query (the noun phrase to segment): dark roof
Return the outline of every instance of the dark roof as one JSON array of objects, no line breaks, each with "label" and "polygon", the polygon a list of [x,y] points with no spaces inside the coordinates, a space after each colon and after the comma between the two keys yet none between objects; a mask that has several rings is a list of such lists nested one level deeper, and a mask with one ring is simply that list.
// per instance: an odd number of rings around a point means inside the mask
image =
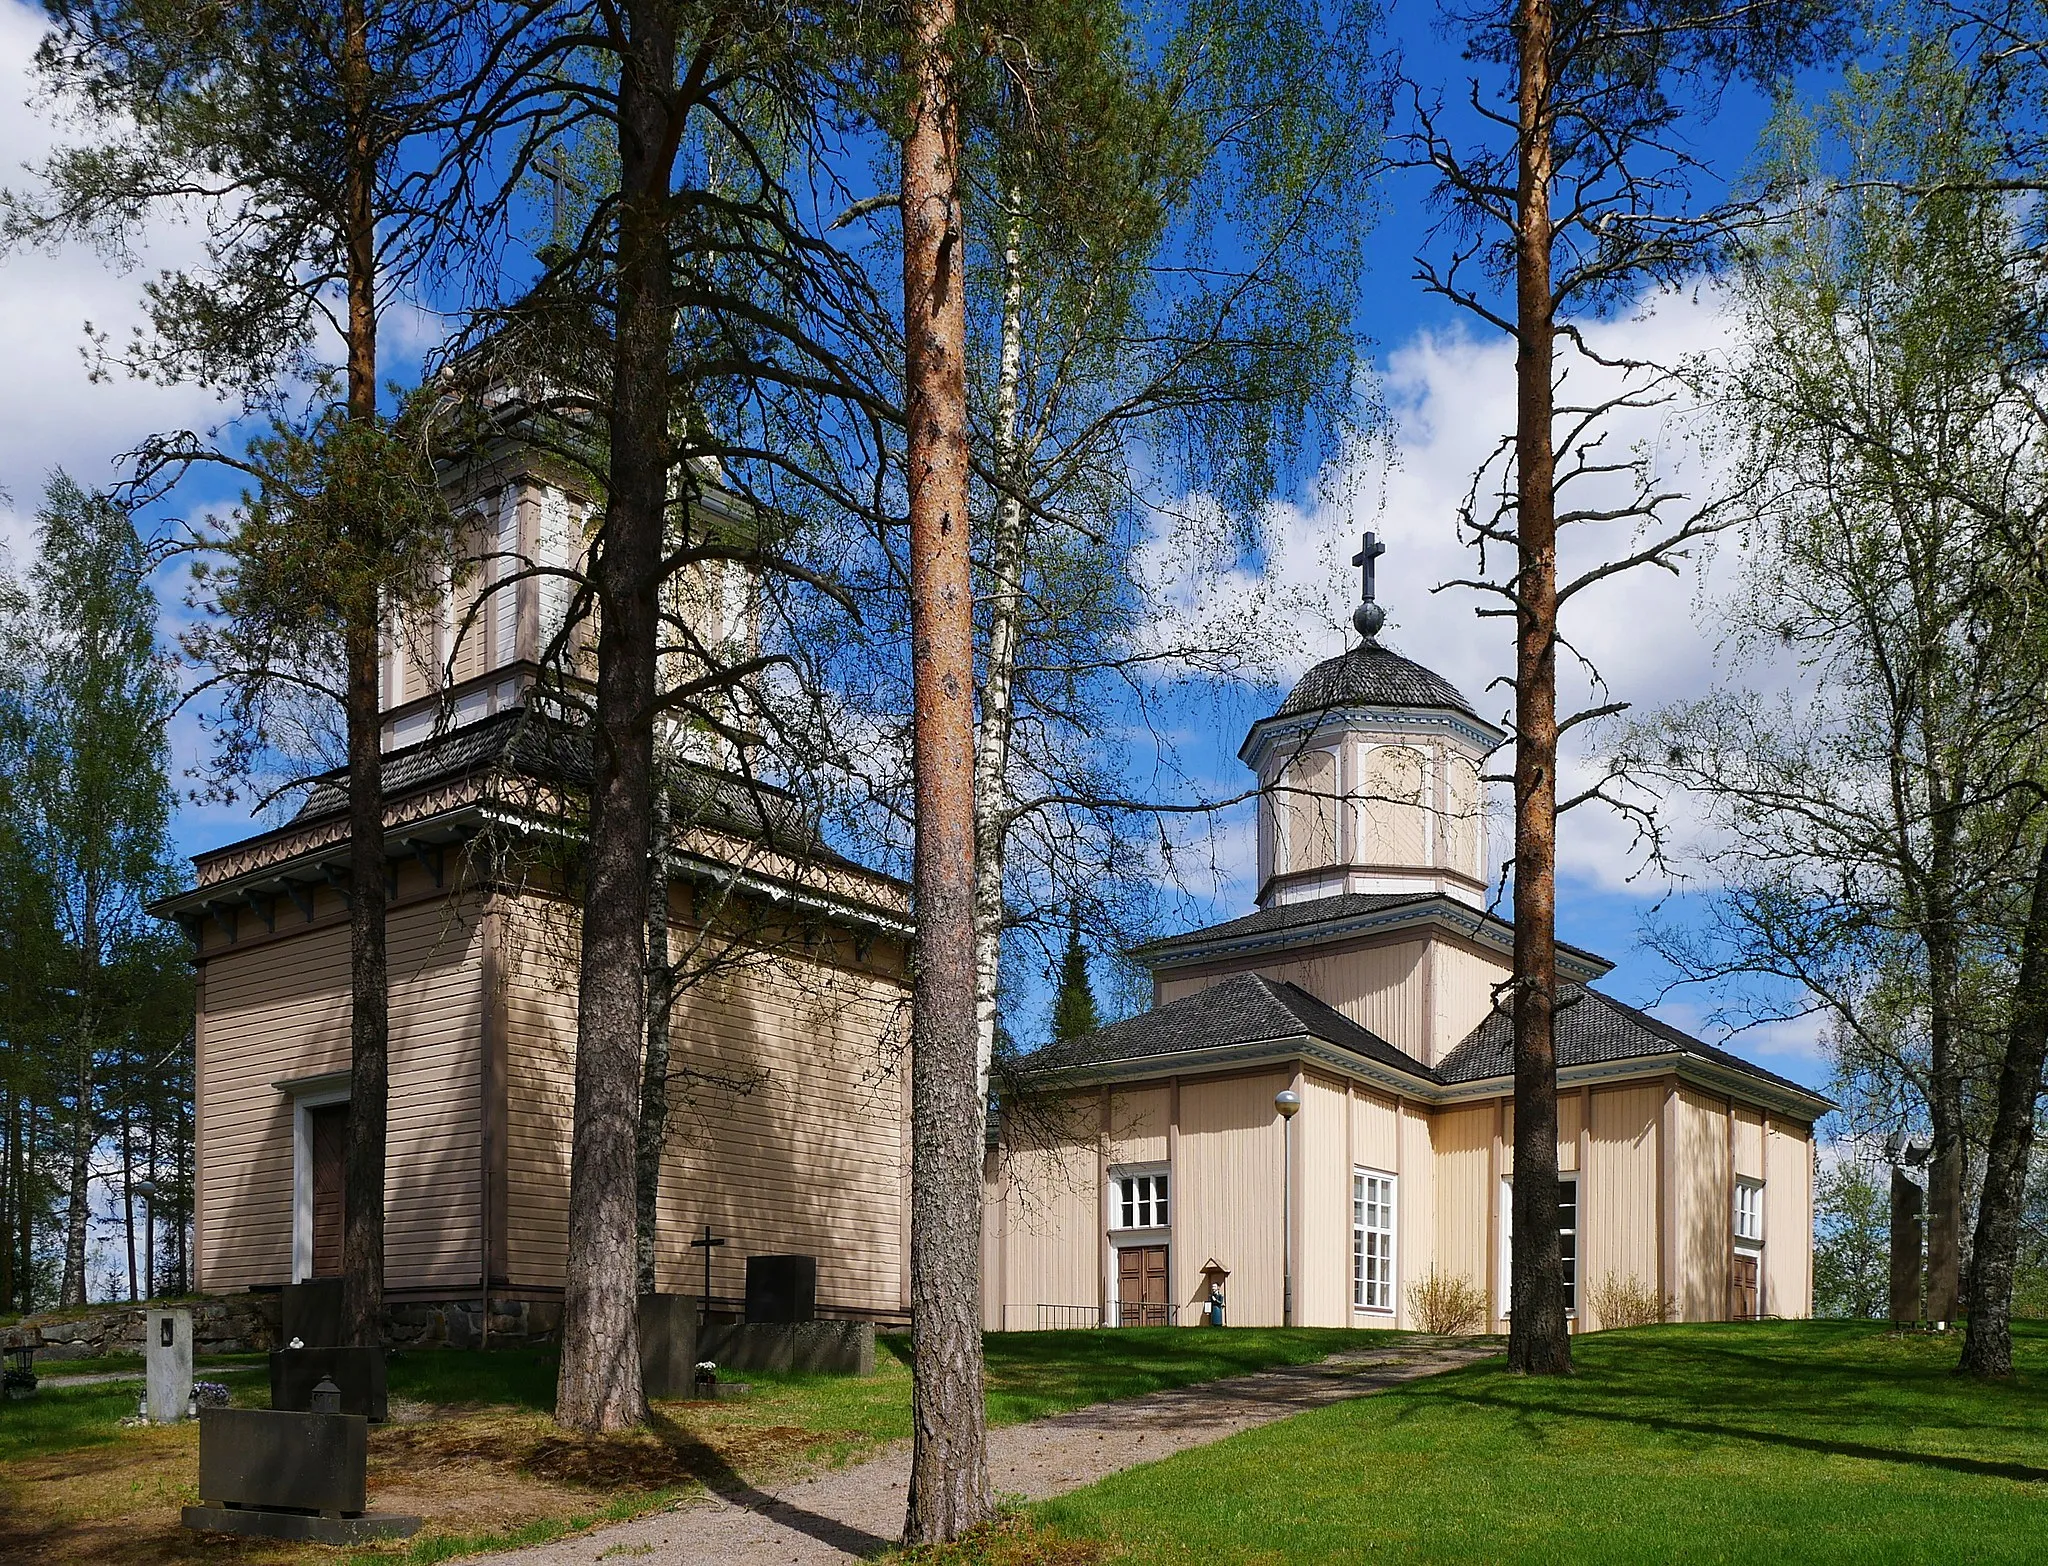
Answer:
[{"label": "dark roof", "polygon": [[1377,641],[1369,640],[1343,654],[1315,666],[1304,675],[1274,716],[1282,718],[1346,706],[1382,706],[1450,709],[1477,718],[1475,711],[1456,688],[1438,674],[1380,645]]},{"label": "dark roof", "polygon": [[[1810,1097],[1813,1091],[1731,1053],[1707,1044],[1638,1009],[1587,987],[1563,986],[1555,1024],[1558,1067],[1562,1068],[1667,1055],[1690,1055]],[[1437,1065],[1438,1075],[1447,1085],[1512,1075],[1512,1020],[1505,1012],[1495,1011]]]},{"label": "dark roof", "polygon": [[[1132,949],[1135,956],[1170,955],[1180,949],[1272,933],[1310,929],[1314,926],[1357,918],[1409,904],[1417,905],[1450,901],[1437,892],[1397,893],[1346,893],[1280,904],[1228,921],[1148,943]],[[1459,903],[1457,908],[1508,931],[1513,927],[1497,915]],[[1559,941],[1559,950],[1590,963],[1606,964],[1605,958]]]},{"label": "dark roof", "polygon": [[[465,778],[500,775],[577,789],[587,787],[591,777],[591,748],[587,732],[579,725],[525,706],[496,714],[385,755],[382,784],[387,799]],[[770,784],[700,767],[683,768],[672,790],[672,817],[676,822],[729,828],[750,836],[770,835],[788,840],[791,847],[829,861],[840,857],[823,849],[793,795]],[[341,814],[347,809],[346,774],[338,771],[317,778],[292,821],[296,826]]]},{"label": "dark roof", "polygon": [[1438,1080],[1428,1067],[1293,984],[1242,973],[1225,979],[1197,993],[1074,1039],[1044,1047],[1024,1059],[1030,1070],[1067,1068],[1149,1058],[1199,1050],[1298,1037],[1304,1033],[1425,1082]]}]

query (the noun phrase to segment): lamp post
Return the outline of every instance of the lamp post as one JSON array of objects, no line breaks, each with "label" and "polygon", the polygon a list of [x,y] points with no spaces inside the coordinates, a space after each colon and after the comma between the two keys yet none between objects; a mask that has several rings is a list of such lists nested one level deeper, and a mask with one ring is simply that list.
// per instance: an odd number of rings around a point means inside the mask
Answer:
[{"label": "lamp post", "polygon": [[1291,1162],[1291,1121],[1301,1106],[1300,1095],[1288,1087],[1275,1095],[1274,1106],[1282,1121],[1283,1155],[1283,1326],[1294,1326],[1294,1307],[1292,1281]]}]

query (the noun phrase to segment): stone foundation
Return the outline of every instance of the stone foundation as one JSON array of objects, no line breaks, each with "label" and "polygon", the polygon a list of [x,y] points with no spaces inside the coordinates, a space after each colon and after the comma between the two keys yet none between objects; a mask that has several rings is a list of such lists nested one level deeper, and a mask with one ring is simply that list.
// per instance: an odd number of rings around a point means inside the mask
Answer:
[{"label": "stone foundation", "polygon": [[[560,1300],[492,1297],[490,1301],[487,1340],[483,1297],[423,1302],[401,1301],[387,1304],[385,1315],[386,1346],[394,1348],[427,1347],[467,1348],[536,1345],[556,1342],[560,1328]],[[145,1330],[143,1306],[111,1306],[85,1314],[53,1313],[28,1318],[0,1332],[0,1348],[31,1347],[38,1364],[122,1354],[142,1355]],[[275,1292],[238,1294],[178,1302],[192,1313],[195,1355],[265,1352],[279,1348],[281,1296]]]}]

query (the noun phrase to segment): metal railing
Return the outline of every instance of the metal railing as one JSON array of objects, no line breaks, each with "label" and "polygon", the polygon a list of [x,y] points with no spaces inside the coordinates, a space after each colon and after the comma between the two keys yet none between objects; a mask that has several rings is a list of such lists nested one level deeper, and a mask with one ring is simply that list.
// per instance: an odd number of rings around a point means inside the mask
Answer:
[{"label": "metal railing", "polygon": [[1036,1304],[1036,1330],[1067,1330],[1099,1328],[1103,1323],[1100,1309],[1096,1304],[1078,1305]]}]

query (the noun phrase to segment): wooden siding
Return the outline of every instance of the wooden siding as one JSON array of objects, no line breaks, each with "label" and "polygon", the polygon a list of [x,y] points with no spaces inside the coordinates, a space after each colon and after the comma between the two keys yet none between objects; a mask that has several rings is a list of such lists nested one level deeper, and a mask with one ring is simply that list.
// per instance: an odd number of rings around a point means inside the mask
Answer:
[{"label": "wooden siding", "polygon": [[1676,1290],[1678,1319],[1693,1321],[1724,1320],[1729,1314],[1729,1286],[1732,1249],[1732,1176],[1730,1163],[1728,1104],[1688,1088],[1681,1088],[1676,1107],[1678,1185],[1674,1207],[1678,1228],[1677,1247],[1679,1282]]},{"label": "wooden siding", "polygon": [[1399,1172],[1401,1165],[1401,1151],[1395,1100],[1361,1090],[1354,1095],[1351,1104],[1352,1126],[1351,1162],[1355,1166],[1388,1172]]},{"label": "wooden siding", "polygon": [[[702,1289],[702,1254],[686,1244],[707,1223],[731,1243],[714,1251],[711,1289],[717,1296],[740,1296],[748,1254],[789,1250],[818,1256],[818,1303],[831,1308],[896,1312],[906,1305],[901,1296],[900,983],[804,962],[762,958],[704,977],[678,995],[671,1025],[677,1085],[662,1168],[656,1263],[660,1289],[695,1293]],[[528,898],[507,919],[507,1269],[512,1284],[559,1284],[566,1261],[570,1138],[574,1097],[574,912],[559,905]]]},{"label": "wooden siding", "polygon": [[[348,930],[337,922],[239,951],[209,954],[204,994],[202,1088],[198,1108],[203,1140],[201,1222],[197,1243],[201,1288],[215,1290],[291,1281],[293,1258],[295,1104],[274,1082],[348,1070],[349,1056]],[[437,899],[392,909],[388,929],[391,1017],[387,1170],[387,1288],[475,1286],[481,1269],[481,988],[478,925],[473,909]]]},{"label": "wooden siding", "polygon": [[1301,1084],[1303,1103],[1293,1125],[1297,1212],[1295,1264],[1296,1324],[1304,1326],[1346,1326],[1350,1319],[1351,1238],[1350,1221],[1351,1169],[1346,1157],[1347,1101],[1342,1084],[1308,1075]]},{"label": "wooden siding", "polygon": [[1762,1308],[1766,1315],[1804,1318],[1812,1314],[1812,1145],[1807,1128],[1771,1117],[1765,1126],[1764,1298]]},{"label": "wooden siding", "polygon": [[[1098,1095],[1083,1094],[1037,1118],[1030,1143],[1008,1148],[1000,1181],[1003,1200],[1002,1232],[1007,1243],[997,1273],[985,1276],[984,1297],[999,1293],[993,1323],[1009,1331],[1073,1325],[1089,1320],[1101,1301],[1105,1211],[1098,1183]],[[1187,1211],[1185,1189],[1173,1191],[1181,1212]]]},{"label": "wooden siding", "polygon": [[1491,1102],[1438,1111],[1430,1118],[1435,1193],[1434,1264],[1445,1276],[1462,1277],[1491,1296],[1497,1286],[1496,1270],[1488,1253],[1490,1220],[1496,1198],[1491,1176],[1493,1143],[1500,1117],[1497,1103]]},{"label": "wooden siding", "polygon": [[1112,1165],[1126,1165],[1164,1163],[1168,1155],[1169,1090],[1163,1085],[1132,1091],[1114,1093],[1111,1097],[1108,1158]]},{"label": "wooden siding", "polygon": [[1429,998],[1425,958],[1428,942],[1420,938],[1400,942],[1342,947],[1286,959],[1265,960],[1186,973],[1162,973],[1155,986],[1158,1005],[1193,994],[1239,972],[1256,973],[1280,982],[1291,982],[1399,1048],[1426,1036]]},{"label": "wooden siding", "polygon": [[1408,1297],[1409,1288],[1437,1265],[1438,1248],[1435,1218],[1438,1197],[1430,1115],[1416,1105],[1404,1105],[1398,1115],[1398,1134],[1396,1266],[1396,1326],[1415,1327]]},{"label": "wooden siding", "polygon": [[1659,1259],[1659,1131],[1664,1089],[1658,1083],[1595,1090],[1593,1094],[1587,1170],[1581,1187],[1580,1290],[1582,1331],[1600,1328],[1591,1300],[1605,1279],[1633,1280],[1654,1290],[1662,1286]]},{"label": "wooden siding", "polygon": [[[1272,1097],[1292,1079],[1286,1071],[1216,1080],[1194,1080],[1182,1082],[1178,1142],[1183,1168],[1178,1173],[1180,1205],[1175,1215],[1174,1240],[1185,1248],[1193,1269],[1212,1257],[1231,1271],[1226,1286],[1229,1323],[1242,1326],[1278,1325],[1282,1315],[1280,1230],[1282,1145]],[[1203,1289],[1201,1277],[1190,1270],[1183,1283],[1180,1320],[1194,1319],[1189,1308]]]},{"label": "wooden siding", "polygon": [[1734,1172],[1740,1177],[1761,1181],[1765,1177],[1763,1112],[1751,1106],[1738,1104],[1735,1109],[1734,1144]]},{"label": "wooden siding", "polygon": [[[1507,961],[1445,938],[1434,943],[1430,961],[1430,1025],[1426,1035],[1417,1034],[1427,1052],[1425,1062],[1433,1066],[1463,1041],[1489,1016],[1494,1004],[1494,989],[1511,971]],[[1390,1037],[1405,1048],[1413,1047]]]}]

